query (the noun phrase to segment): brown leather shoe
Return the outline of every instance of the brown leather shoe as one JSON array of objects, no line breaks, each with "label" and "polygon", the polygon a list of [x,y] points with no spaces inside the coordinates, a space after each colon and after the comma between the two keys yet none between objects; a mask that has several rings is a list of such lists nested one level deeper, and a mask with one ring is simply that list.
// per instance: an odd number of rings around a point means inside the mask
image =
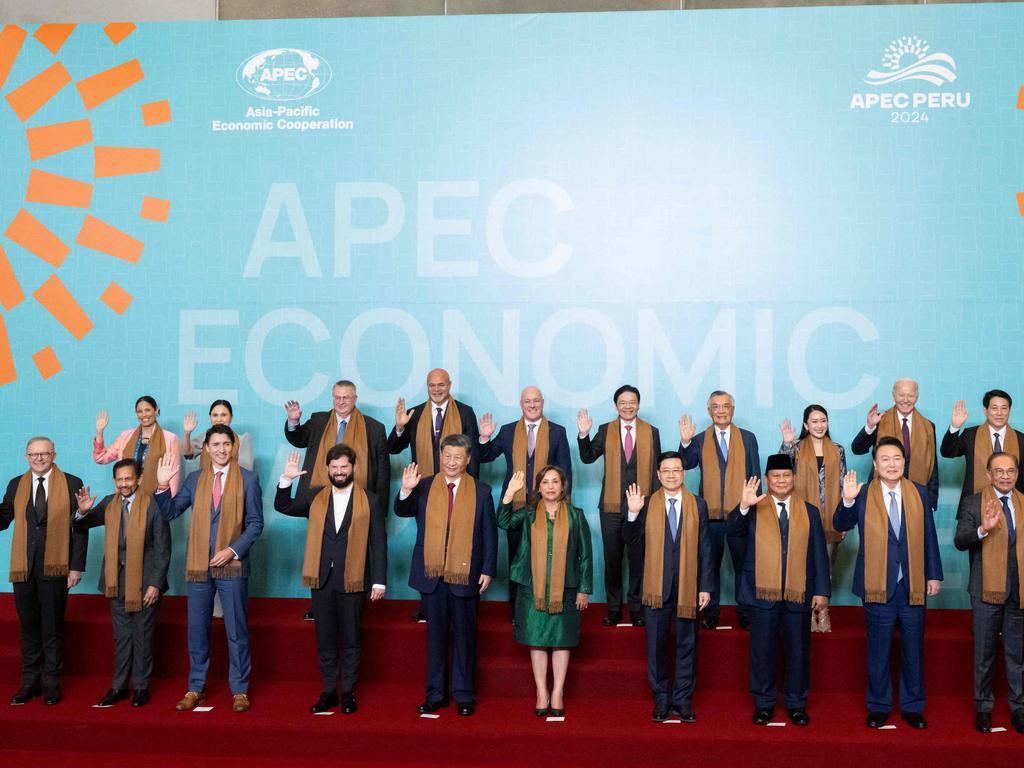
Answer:
[{"label": "brown leather shoe", "polygon": [[232,710],[235,712],[245,712],[249,710],[251,705],[250,700],[247,694],[241,693],[233,695],[233,701]]},{"label": "brown leather shoe", "polygon": [[176,711],[191,711],[196,707],[204,703],[206,699],[205,692],[188,691],[180,701],[176,705]]}]

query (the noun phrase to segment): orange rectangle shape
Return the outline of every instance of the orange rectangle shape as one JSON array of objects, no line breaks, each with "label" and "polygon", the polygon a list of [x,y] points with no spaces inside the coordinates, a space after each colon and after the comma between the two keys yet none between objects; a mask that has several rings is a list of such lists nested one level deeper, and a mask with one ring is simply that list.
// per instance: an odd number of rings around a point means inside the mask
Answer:
[{"label": "orange rectangle shape", "polygon": [[31,169],[26,192],[26,202],[84,208],[89,208],[93,188],[91,184],[55,174],[50,173],[36,169]]},{"label": "orange rectangle shape", "polygon": [[144,73],[137,59],[133,59],[79,81],[76,85],[86,110],[90,110],[110,99],[143,79]]},{"label": "orange rectangle shape", "polygon": [[0,304],[6,310],[10,310],[19,304],[24,300],[24,294],[16,275],[1,245],[0,248]]},{"label": "orange rectangle shape", "polygon": [[1017,109],[1024,110],[1024,86],[1021,86],[1019,91],[1017,105]]},{"label": "orange rectangle shape", "polygon": [[77,339],[81,340],[93,327],[92,322],[80,305],[56,274],[52,274],[33,294],[34,298],[67,330]]},{"label": "orange rectangle shape", "polygon": [[3,315],[0,315],[0,385],[6,385],[16,380],[17,376],[9,340]]},{"label": "orange rectangle shape", "polygon": [[132,295],[115,282],[111,282],[104,291],[100,298],[102,302],[118,315],[122,315],[127,309],[133,299]]},{"label": "orange rectangle shape", "polygon": [[145,196],[143,198],[140,216],[143,218],[155,221],[166,222],[169,216],[170,202],[169,200]]},{"label": "orange rectangle shape", "polygon": [[165,99],[160,101],[143,104],[141,107],[144,127],[165,123],[171,121],[171,115],[169,101]]},{"label": "orange rectangle shape", "polygon": [[56,54],[74,30],[77,24],[60,24],[53,23],[41,25],[32,36],[46,47],[52,54]]},{"label": "orange rectangle shape", "polygon": [[83,145],[92,142],[93,138],[90,121],[86,119],[31,128],[25,130],[31,161],[39,160]]},{"label": "orange rectangle shape", "polygon": [[71,77],[61,62],[56,62],[27,81],[9,93],[6,98],[12,109],[22,122],[26,121],[41,108],[70,81]]},{"label": "orange rectangle shape", "polygon": [[144,247],[144,243],[91,215],[87,214],[75,243],[89,249],[96,250],[132,263],[138,262]]},{"label": "orange rectangle shape", "polygon": [[1024,216],[1024,192],[1018,192],[1016,196],[1019,208],[1020,214],[1022,216]]},{"label": "orange rectangle shape", "polygon": [[23,208],[18,211],[5,233],[5,236],[35,255],[48,263],[55,268],[59,267],[71,249],[27,210]]},{"label": "orange rectangle shape", "polygon": [[38,370],[43,379],[47,380],[61,371],[62,367],[56,355],[51,346],[47,346],[32,355],[32,358],[35,363]]},{"label": "orange rectangle shape", "polygon": [[27,32],[18,26],[8,24],[0,32],[0,88],[2,88],[19,53],[23,43],[27,36]]},{"label": "orange rectangle shape", "polygon": [[160,171],[160,150],[155,148],[109,147],[105,146],[94,146],[94,176],[97,178]]}]

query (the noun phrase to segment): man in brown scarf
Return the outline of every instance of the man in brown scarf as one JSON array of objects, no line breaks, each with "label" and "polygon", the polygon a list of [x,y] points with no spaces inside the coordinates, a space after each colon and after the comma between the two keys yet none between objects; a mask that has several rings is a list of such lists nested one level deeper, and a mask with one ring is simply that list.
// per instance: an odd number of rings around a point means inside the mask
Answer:
[{"label": "man in brown scarf", "polygon": [[[885,437],[895,438],[900,444],[904,453],[904,476],[913,482],[926,487],[929,500],[927,505],[933,513],[937,507],[939,484],[935,425],[915,408],[920,394],[917,382],[911,379],[899,379],[894,382],[892,393],[894,406],[883,412],[879,412],[877,403],[873,404],[868,412],[865,425],[851,442],[851,450],[855,455],[867,454],[879,440]],[[869,482],[874,478],[873,469],[868,478]]]},{"label": "man in brown scarf", "polygon": [[396,516],[416,518],[417,532],[409,573],[409,586],[421,593],[427,624],[427,669],[426,698],[418,708],[419,714],[429,714],[449,705],[448,684],[449,632],[453,642],[451,691],[458,705],[458,714],[465,716],[473,715],[476,703],[475,684],[477,618],[480,596],[488,587],[496,571],[497,531],[491,488],[467,473],[473,444],[466,435],[449,435],[440,442],[440,472],[422,479],[417,464],[411,464],[404,470],[400,492],[393,503]]},{"label": "man in brown scarf", "polygon": [[211,457],[211,467],[192,472],[172,499],[168,483],[175,470],[171,462],[162,459],[158,468],[158,493],[153,497],[167,520],[172,521],[192,506],[186,558],[188,641],[190,664],[188,691],[175,707],[180,711],[191,710],[205,701],[205,684],[209,663],[209,632],[215,592],[220,595],[228,644],[229,683],[233,696],[232,710],[246,712],[251,707],[248,692],[251,667],[247,613],[249,550],[263,530],[262,494],[257,474],[240,467],[231,457],[236,436],[229,426],[218,423],[207,430],[204,448]]},{"label": "man in brown scarf", "polygon": [[834,513],[833,524],[837,532],[858,528],[859,544],[852,589],[863,600],[867,646],[867,727],[876,729],[885,725],[891,709],[893,692],[889,664],[895,627],[900,627],[900,716],[914,729],[928,728],[923,713],[925,702],[924,673],[924,616],[926,597],[939,594],[943,574],[932,510],[928,505],[928,492],[925,487],[904,478],[905,461],[902,442],[894,437],[881,437],[874,448],[873,472],[875,479],[867,484],[857,482],[856,471],[848,472],[844,479],[843,499]]},{"label": "man in brown scarf", "polygon": [[116,492],[106,497],[97,505],[87,485],[77,493],[76,527],[87,529],[101,525],[105,526],[104,557],[100,572],[99,591],[109,598],[114,636],[114,673],[111,687],[96,706],[108,707],[128,698],[129,680],[134,690],[132,705],[138,707],[149,703],[149,683],[153,666],[153,641],[160,595],[168,589],[167,576],[171,552],[171,536],[168,523],[150,495],[140,489],[142,473],[136,459],[128,458],[114,463],[113,471]]},{"label": "man in brown scarf", "polygon": [[974,646],[974,671],[975,727],[980,732],[991,732],[994,701],[992,684],[998,636],[1002,635],[1012,725],[1018,733],[1024,733],[1024,611],[1021,604],[1024,551],[1024,538],[1019,529],[1024,513],[1024,496],[1015,488],[1020,473],[1017,456],[1007,453],[992,453],[987,462],[988,484],[981,492],[968,496],[961,505],[954,541],[955,547],[970,552],[970,575],[968,589],[971,598]]},{"label": "man in brown scarf", "polygon": [[779,646],[781,639],[785,672],[784,701],[790,721],[796,726],[807,726],[809,722],[806,706],[810,685],[811,612],[826,608],[831,591],[828,557],[820,514],[817,507],[794,494],[795,477],[792,459],[786,453],[769,456],[765,474],[768,494],[758,495],[759,479],[750,477],[744,488],[740,504],[728,516],[729,533],[745,540],[745,560],[739,577],[737,600],[750,609],[750,688],[754,701],[753,724],[767,725],[773,717],[777,696],[775,681]]},{"label": "man in brown scarf", "polygon": [[83,482],[77,477],[61,471],[54,463],[56,453],[53,441],[46,437],[32,437],[25,448],[29,471],[10,480],[0,507],[0,531],[15,523],[11,546],[10,569],[16,608],[20,623],[20,647],[22,666],[22,686],[10,699],[11,705],[21,705],[42,694],[46,705],[58,704],[62,697],[59,681],[63,663],[64,616],[69,589],[77,585],[86,566],[88,539],[86,532],[72,529],[74,499]]}]

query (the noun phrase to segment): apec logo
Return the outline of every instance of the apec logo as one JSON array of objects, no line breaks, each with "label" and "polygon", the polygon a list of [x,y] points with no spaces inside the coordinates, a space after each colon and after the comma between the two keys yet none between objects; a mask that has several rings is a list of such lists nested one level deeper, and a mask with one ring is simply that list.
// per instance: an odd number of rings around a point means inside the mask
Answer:
[{"label": "apec logo", "polygon": [[252,56],[240,65],[236,74],[236,81],[241,88],[252,96],[271,101],[293,101],[306,98],[324,89],[330,81],[332,73],[328,62],[313,52],[292,48],[279,48],[263,51]]}]

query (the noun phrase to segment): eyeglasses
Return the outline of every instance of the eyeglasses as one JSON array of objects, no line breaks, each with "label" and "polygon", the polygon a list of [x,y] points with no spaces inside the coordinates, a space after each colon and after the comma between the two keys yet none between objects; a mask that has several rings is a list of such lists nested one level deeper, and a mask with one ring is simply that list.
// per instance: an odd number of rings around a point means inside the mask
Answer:
[{"label": "eyeglasses", "polygon": [[29,459],[38,460],[42,460],[47,458],[53,455],[53,452],[36,452],[34,453],[27,453],[26,455]]},{"label": "eyeglasses", "polygon": [[1018,473],[1018,469],[1014,468],[1005,469],[999,468],[994,468],[989,470],[992,475],[998,477],[1015,477]]}]

